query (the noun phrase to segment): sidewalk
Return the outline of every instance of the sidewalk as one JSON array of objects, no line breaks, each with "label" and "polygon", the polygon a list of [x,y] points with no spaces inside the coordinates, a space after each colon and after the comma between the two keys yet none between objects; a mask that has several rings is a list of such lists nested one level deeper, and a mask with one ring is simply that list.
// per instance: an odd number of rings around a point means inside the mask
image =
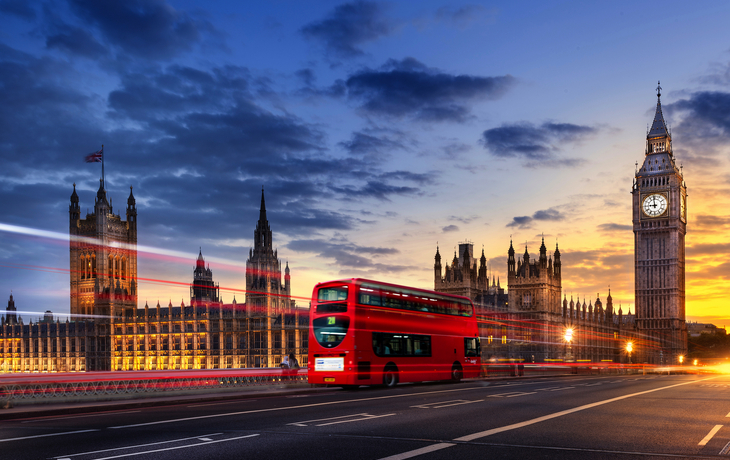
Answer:
[{"label": "sidewalk", "polygon": [[144,407],[184,404],[234,399],[244,399],[273,396],[306,394],[329,391],[334,389],[325,387],[314,388],[305,382],[296,384],[266,385],[244,388],[239,391],[232,391],[204,394],[173,394],[166,396],[110,401],[75,402],[43,404],[22,405],[6,409],[0,409],[0,420],[10,420],[94,412],[114,411]]},{"label": "sidewalk", "polygon": [[[96,412],[116,411],[136,408],[220,401],[235,399],[245,399],[286,395],[314,394],[335,391],[340,391],[338,387],[313,387],[306,383],[291,383],[289,384],[266,385],[246,387],[236,391],[231,390],[205,394],[178,394],[141,398],[131,395],[129,399],[105,401],[75,402],[21,405],[6,409],[0,409],[0,420],[17,420],[30,418]],[[497,376],[486,378],[469,379],[464,381],[480,381],[489,382],[511,380],[527,380],[551,378],[579,377],[571,374],[556,374],[554,375],[535,375],[519,377],[503,376]]]}]

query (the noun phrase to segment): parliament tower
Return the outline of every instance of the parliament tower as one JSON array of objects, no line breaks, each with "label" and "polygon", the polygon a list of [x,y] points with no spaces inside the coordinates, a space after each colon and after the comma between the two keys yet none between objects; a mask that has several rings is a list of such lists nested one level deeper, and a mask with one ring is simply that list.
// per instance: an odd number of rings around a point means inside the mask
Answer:
[{"label": "parliament tower", "polygon": [[673,153],[671,136],[663,117],[661,103],[661,87],[657,86],[658,100],[654,119],[647,136],[644,162],[636,172],[632,191],[633,213],[636,320],[639,331],[646,335],[647,341],[644,351],[646,361],[656,364],[677,364],[679,355],[687,355],[687,332],[685,320],[685,240],[687,216],[687,191],[681,169],[677,167]]},{"label": "parliament tower", "polygon": [[137,307],[137,218],[136,201],[132,193],[131,186],[126,211],[126,221],[118,214],[114,214],[111,202],[107,197],[102,179],[95,199],[94,212],[82,218],[75,184],[70,200],[69,214],[70,254],[70,315],[98,315],[103,317],[102,321],[108,321],[109,316],[133,314]]}]

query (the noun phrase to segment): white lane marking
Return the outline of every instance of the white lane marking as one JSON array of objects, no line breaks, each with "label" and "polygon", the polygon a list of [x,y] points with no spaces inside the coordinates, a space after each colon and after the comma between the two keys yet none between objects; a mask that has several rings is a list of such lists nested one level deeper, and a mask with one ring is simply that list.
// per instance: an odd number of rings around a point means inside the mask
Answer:
[{"label": "white lane marking", "polygon": [[561,388],[562,387],[548,387],[546,388],[536,389],[536,391],[550,391]]},{"label": "white lane marking", "polygon": [[[29,420],[22,421],[21,423],[34,423],[39,422],[61,420],[78,418],[102,416],[111,414],[109,412],[103,412],[94,414],[73,416],[59,417],[48,417]],[[114,415],[120,414],[137,413],[142,411],[140,410],[132,410],[134,411],[113,412]]]},{"label": "white lane marking", "polygon": [[[328,418],[311,420],[292,423],[286,424],[289,425],[305,427],[310,423],[328,421],[333,421],[327,423],[317,424],[314,426],[325,426],[343,423],[347,423],[351,422],[368,420],[371,419],[384,417],[391,416],[397,414],[373,415],[365,413],[360,413],[358,414],[353,414],[345,416],[341,416]],[[351,418],[353,417],[362,417],[360,418]],[[341,420],[346,419],[348,420]]]},{"label": "white lane marking", "polygon": [[568,389],[574,389],[574,387],[570,386],[572,387],[566,387],[556,388],[549,391],[560,391]]},{"label": "white lane marking", "polygon": [[198,439],[202,441],[213,441],[212,439],[205,437],[199,437]]},{"label": "white lane marking", "polygon": [[730,413],[729,412],[726,416],[726,417],[730,417]]},{"label": "white lane marking", "polygon": [[315,426],[325,426],[343,423],[347,423],[352,422],[361,421],[384,417],[396,415],[395,413],[390,413],[392,414],[376,415],[378,416],[372,415],[370,415],[366,414],[366,416],[360,419],[353,419],[327,423],[322,424],[318,424]]},{"label": "white lane marking", "polygon": [[380,459],[381,460],[402,460],[410,458],[432,452],[440,450],[455,445],[450,443],[440,443],[436,444],[400,454],[398,454]]},{"label": "white lane marking", "polygon": [[602,383],[604,382],[598,382],[600,383],[589,384],[584,385],[586,386],[596,386],[604,384]]},{"label": "white lane marking", "polygon": [[[719,376],[700,380],[681,383],[672,385],[630,394],[577,407],[518,423],[471,434],[454,439],[454,441],[469,441],[520,428],[548,420],[588,409],[606,404],[641,395],[708,380],[719,378]],[[385,458],[379,460],[393,460],[409,458],[429,452],[426,447]],[[431,447],[441,446],[434,450],[439,450],[456,444],[443,443],[430,446]]]},{"label": "white lane marking", "polygon": [[723,426],[724,425],[715,425],[715,426],[698,444],[698,446],[705,446],[714,436]]},{"label": "white lane marking", "polygon": [[506,397],[508,398],[520,396],[532,394],[536,394],[536,392],[507,392],[509,393],[504,393],[498,394],[488,395],[488,397]]},{"label": "white lane marking", "polygon": [[214,414],[165,420],[120,426],[109,427],[109,429],[119,429],[160,424],[165,424],[204,419],[241,415],[256,413],[279,411],[306,408],[349,403],[362,402],[377,400],[420,396],[430,394],[437,394],[466,391],[484,390],[484,387],[470,387],[465,388],[414,393],[410,394],[392,395],[377,397],[352,400],[343,400],[283,407],[271,408],[236,412],[219,414]]},{"label": "white lane marking", "polygon": [[719,455],[727,455],[729,452],[730,454],[730,442],[728,442],[725,446],[719,453]]},{"label": "white lane marking", "polygon": [[334,417],[321,419],[317,419],[311,420],[292,423],[287,424],[289,425],[300,426],[308,426],[305,424],[315,422],[332,420],[336,420],[345,418],[362,416],[369,415],[365,413],[360,413],[358,414],[354,414],[343,416]]},{"label": "white lane marking", "polygon": [[[203,404],[189,405],[186,407],[200,407],[216,405],[229,404],[231,404],[231,401],[226,401],[222,402],[209,403]],[[258,401],[254,399],[255,400],[236,401],[236,403],[243,402],[249,402]]]},{"label": "white lane marking", "polygon": [[445,401],[420,405],[411,406],[409,407],[416,408],[431,409],[447,407],[459,405],[475,403],[484,401],[484,399],[479,400],[459,400]]},{"label": "white lane marking", "polygon": [[30,436],[20,437],[14,438],[0,439],[0,442],[7,442],[12,441],[29,439],[55,436],[66,435],[89,432],[100,431],[99,429],[90,429],[86,430],[83,430],[68,432],[53,433],[47,434]]},{"label": "white lane marking", "polygon": [[[191,437],[172,440],[139,445],[135,445],[116,448],[100,450],[79,453],[54,457],[58,460],[62,460],[62,458],[66,458],[85,455],[107,452],[118,450],[123,450],[135,448],[146,447],[150,446],[183,441],[194,439],[198,439],[197,435],[196,437]],[[214,434],[202,435],[207,437],[219,435],[224,433],[212,433]]]},{"label": "white lane marking", "polygon": [[161,449],[131,453],[108,457],[99,458],[94,460],[107,460],[126,457],[169,451],[213,444],[214,443],[226,442],[259,436],[259,434],[253,434],[251,435],[243,436],[231,438],[222,439],[213,441],[187,445],[183,446],[178,446]]}]

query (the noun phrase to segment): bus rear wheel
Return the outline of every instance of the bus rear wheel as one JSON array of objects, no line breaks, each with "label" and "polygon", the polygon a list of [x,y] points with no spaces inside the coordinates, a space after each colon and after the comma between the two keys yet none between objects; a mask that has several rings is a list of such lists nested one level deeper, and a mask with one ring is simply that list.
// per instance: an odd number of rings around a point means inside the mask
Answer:
[{"label": "bus rear wheel", "polygon": [[459,363],[455,363],[452,367],[451,374],[451,378],[452,382],[456,383],[460,382],[463,377],[463,371],[461,366]]},{"label": "bus rear wheel", "polygon": [[393,367],[389,367],[385,369],[383,376],[383,384],[387,387],[395,387],[398,383],[398,373],[397,368]]}]

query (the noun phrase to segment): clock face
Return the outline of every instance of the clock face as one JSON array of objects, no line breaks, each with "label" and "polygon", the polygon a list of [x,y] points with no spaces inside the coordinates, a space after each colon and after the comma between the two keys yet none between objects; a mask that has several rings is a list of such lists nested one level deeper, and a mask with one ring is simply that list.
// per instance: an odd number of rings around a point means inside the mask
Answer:
[{"label": "clock face", "polygon": [[686,221],[686,198],[683,194],[680,199],[680,216],[683,221]]},{"label": "clock face", "polygon": [[662,215],[666,211],[667,207],[667,200],[665,196],[660,194],[652,194],[644,198],[642,205],[643,212],[649,217],[656,217]]}]

